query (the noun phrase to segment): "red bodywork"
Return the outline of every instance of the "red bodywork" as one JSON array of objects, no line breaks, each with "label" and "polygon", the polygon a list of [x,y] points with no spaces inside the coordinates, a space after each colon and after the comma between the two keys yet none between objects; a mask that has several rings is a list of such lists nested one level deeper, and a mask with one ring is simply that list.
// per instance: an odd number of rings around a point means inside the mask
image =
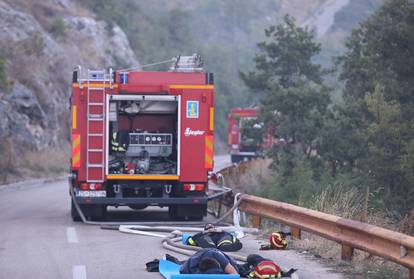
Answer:
[{"label": "red bodywork", "polygon": [[257,110],[255,109],[242,109],[238,108],[232,110],[228,117],[228,144],[231,146],[239,145],[240,141],[240,119],[243,118],[257,118]]},{"label": "red bodywork", "polygon": [[[72,173],[76,179],[73,183],[75,187],[85,182],[97,182],[103,177],[102,184],[124,181],[140,182],[161,181],[165,183],[173,182],[181,186],[185,183],[207,183],[208,173],[213,170],[214,103],[214,86],[209,79],[209,74],[204,72],[148,72],[133,71],[129,72],[115,72],[113,83],[98,81],[75,81],[72,85],[71,107],[72,111],[72,152],[71,165]],[[106,165],[102,168],[98,167],[86,167],[87,156],[89,156],[89,163],[98,165],[102,163],[106,164],[108,144],[106,142],[109,136],[107,117],[102,121],[89,121],[89,133],[93,133],[97,136],[87,136],[87,118],[88,102],[97,104],[104,103],[103,108],[98,105],[94,108],[89,105],[89,114],[105,115],[107,111],[108,99],[118,95],[127,96],[176,96],[179,108],[176,116],[156,115],[146,115],[128,124],[125,116],[119,116],[118,127],[122,131],[131,127],[143,129],[150,132],[155,132],[161,129],[165,132],[176,132],[179,138],[179,146],[177,150],[180,163],[176,174],[163,175],[119,174],[109,174]],[[187,101],[198,102],[198,110],[197,117],[187,118]],[[87,142],[89,137],[89,149],[104,150],[104,152],[87,152]],[[121,75],[128,75],[127,82],[123,80]],[[100,93],[100,88],[105,87],[104,95]]]},{"label": "red bodywork", "polygon": [[[257,150],[248,150],[250,151],[243,150],[243,146],[241,146],[241,131],[240,133],[241,125],[241,120],[250,118],[255,119],[258,117],[258,113],[256,109],[244,109],[238,108],[232,110],[228,117],[228,144],[230,148],[230,152],[232,156],[232,161],[236,162],[242,160],[249,157],[255,157],[258,155]],[[269,131],[263,135],[262,143],[259,149],[267,148],[273,145],[273,139],[272,135]]]}]

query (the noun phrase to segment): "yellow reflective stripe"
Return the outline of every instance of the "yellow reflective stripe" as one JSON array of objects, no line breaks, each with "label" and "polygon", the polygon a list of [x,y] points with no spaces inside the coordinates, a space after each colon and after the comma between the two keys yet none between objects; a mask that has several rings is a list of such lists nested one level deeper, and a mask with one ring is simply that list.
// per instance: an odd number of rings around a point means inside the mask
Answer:
[{"label": "yellow reflective stripe", "polygon": [[205,163],[205,167],[207,168],[211,168],[213,163],[213,159],[212,156],[211,156],[207,154],[206,153]]},{"label": "yellow reflective stripe", "polygon": [[268,274],[264,275],[258,274],[256,271],[254,274],[254,278],[266,279],[273,278],[277,278],[281,277],[280,272],[277,276],[277,277],[274,275],[266,275]]},{"label": "yellow reflective stripe", "polygon": [[112,175],[107,175],[107,179],[110,180],[115,180],[119,179],[126,180],[179,180],[179,176],[177,175],[139,175],[135,174],[131,175],[123,174],[110,174]]},{"label": "yellow reflective stripe", "polygon": [[222,245],[223,244],[227,244],[225,243],[230,244],[234,243],[233,242],[229,240],[225,240],[221,241],[219,244],[218,242],[218,246]]},{"label": "yellow reflective stripe", "polygon": [[74,134],[73,145],[74,148],[78,146],[79,144],[80,146],[80,136],[78,134]]},{"label": "yellow reflective stripe", "polygon": [[210,135],[205,137],[205,168],[212,168],[213,166],[213,136]]},{"label": "yellow reflective stripe", "polygon": [[210,119],[209,126],[209,130],[212,131],[214,130],[214,107],[210,107]]},{"label": "yellow reflective stripe", "polygon": [[73,160],[72,165],[75,167],[79,166],[78,162],[79,164],[80,162],[80,153],[78,153],[71,159]]},{"label": "yellow reflective stripe", "polygon": [[72,134],[72,167],[80,167],[80,135],[78,134]]},{"label": "yellow reflective stripe", "polygon": [[266,268],[268,268],[275,272],[277,272],[276,268],[274,267],[276,266],[270,265],[259,265],[258,264],[257,269],[262,270]]},{"label": "yellow reflective stripe", "polygon": [[206,139],[206,149],[207,147],[208,151],[212,151],[213,149],[213,143],[211,137],[212,136],[207,136]]},{"label": "yellow reflective stripe", "polygon": [[72,129],[76,129],[77,127],[77,107],[78,106],[74,105],[72,107]]},{"label": "yellow reflective stripe", "polygon": [[195,246],[196,244],[194,240],[190,237],[189,237],[187,241],[188,241],[189,245]]},{"label": "yellow reflective stripe", "polygon": [[169,88],[172,89],[214,89],[214,85],[170,85]]}]

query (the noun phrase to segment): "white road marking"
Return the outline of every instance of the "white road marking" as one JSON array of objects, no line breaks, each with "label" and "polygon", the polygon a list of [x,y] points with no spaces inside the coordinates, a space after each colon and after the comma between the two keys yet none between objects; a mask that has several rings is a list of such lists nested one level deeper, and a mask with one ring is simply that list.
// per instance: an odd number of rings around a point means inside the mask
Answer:
[{"label": "white road marking", "polygon": [[77,243],[79,242],[78,239],[75,228],[73,227],[68,227],[67,230],[67,241],[70,243]]},{"label": "white road marking", "polygon": [[82,265],[76,265],[74,266],[73,267],[73,279],[87,279],[86,270],[86,266]]}]

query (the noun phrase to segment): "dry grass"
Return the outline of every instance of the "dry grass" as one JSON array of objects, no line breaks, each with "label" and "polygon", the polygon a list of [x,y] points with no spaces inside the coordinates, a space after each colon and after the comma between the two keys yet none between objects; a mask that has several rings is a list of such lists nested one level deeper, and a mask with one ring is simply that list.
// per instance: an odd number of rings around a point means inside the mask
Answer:
[{"label": "dry grass", "polygon": [[[310,252],[319,258],[327,259],[337,263],[338,268],[343,272],[353,278],[407,278],[408,274],[407,269],[398,265],[378,257],[373,256],[366,252],[355,249],[353,261],[349,263],[341,260],[341,247],[338,243],[304,232],[301,240],[293,240],[291,247],[298,250]],[[323,212],[350,219],[361,220],[364,210],[364,205],[365,193],[361,193],[357,188],[329,187],[314,199],[314,209]],[[388,228],[392,230],[397,230],[398,226],[391,220],[385,216],[385,212],[371,211],[366,216],[366,222],[378,226]]]},{"label": "dry grass", "polygon": [[399,230],[400,232],[414,236],[414,208],[413,208],[410,213],[405,216],[401,222],[399,226]]},{"label": "dry grass", "polygon": [[[69,166],[69,162],[68,143],[66,148],[59,149],[55,148],[34,152],[28,151],[21,157],[16,157],[14,153],[10,160],[4,161],[0,166],[6,164],[2,170],[3,170],[0,174],[0,184],[7,184],[31,178],[59,177],[68,172]],[[13,152],[13,148],[10,148],[8,152]]]},{"label": "dry grass", "polygon": [[250,194],[254,194],[259,192],[263,189],[266,184],[268,184],[271,178],[271,170],[269,169],[270,159],[256,159],[248,163],[248,167],[238,168],[238,170],[226,179],[225,184],[231,187],[235,191],[233,192],[238,192]]},{"label": "dry grass", "polygon": [[314,206],[315,210],[331,214],[338,215],[338,213],[341,217],[353,219],[360,215],[363,211],[364,207],[364,197],[356,188],[346,189],[342,187],[329,187],[321,192],[321,194],[315,197]]},{"label": "dry grass", "polygon": [[50,175],[61,174],[68,171],[69,165],[69,160],[70,156],[65,150],[69,149],[51,149],[38,152],[29,152],[25,155],[23,165],[24,163],[29,171],[29,173],[36,177],[40,177]]},{"label": "dry grass", "polygon": [[408,270],[401,266],[392,262],[383,259],[379,257],[373,256],[366,252],[358,250],[355,250],[352,262],[341,261],[341,246],[337,243],[302,231],[302,240],[292,240],[290,243],[290,248],[314,255],[316,258],[324,260],[335,266],[341,272],[349,278],[408,278]]}]

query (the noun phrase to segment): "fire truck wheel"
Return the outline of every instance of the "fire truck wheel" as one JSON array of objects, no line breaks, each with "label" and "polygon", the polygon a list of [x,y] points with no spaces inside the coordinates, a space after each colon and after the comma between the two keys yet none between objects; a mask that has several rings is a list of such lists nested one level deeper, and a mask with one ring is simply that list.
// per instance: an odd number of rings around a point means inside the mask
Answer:
[{"label": "fire truck wheel", "polygon": [[92,220],[95,221],[101,221],[106,219],[107,207],[104,205],[88,205],[87,216],[87,218]]},{"label": "fire truck wheel", "polygon": [[81,218],[77,211],[73,201],[72,199],[71,204],[71,216],[74,222],[80,222],[81,220]]},{"label": "fire truck wheel", "polygon": [[243,160],[243,156],[237,155],[231,155],[231,162],[234,163],[238,163]]},{"label": "fire truck wheel", "polygon": [[169,215],[170,219],[175,220],[182,220],[189,221],[187,220],[199,221],[203,219],[203,218],[206,214],[207,207],[205,205],[201,206],[189,205],[173,205],[169,206]]},{"label": "fire truck wheel", "polygon": [[[81,209],[83,214],[87,220],[94,220],[99,221],[105,219],[107,210],[105,205],[79,205],[80,209]],[[71,207],[71,215],[74,222],[78,222],[82,221],[82,220],[76,209],[75,205],[74,204],[72,200]]]},{"label": "fire truck wheel", "polygon": [[177,218],[177,206],[170,205],[168,209],[169,217],[172,220],[176,220]]}]

